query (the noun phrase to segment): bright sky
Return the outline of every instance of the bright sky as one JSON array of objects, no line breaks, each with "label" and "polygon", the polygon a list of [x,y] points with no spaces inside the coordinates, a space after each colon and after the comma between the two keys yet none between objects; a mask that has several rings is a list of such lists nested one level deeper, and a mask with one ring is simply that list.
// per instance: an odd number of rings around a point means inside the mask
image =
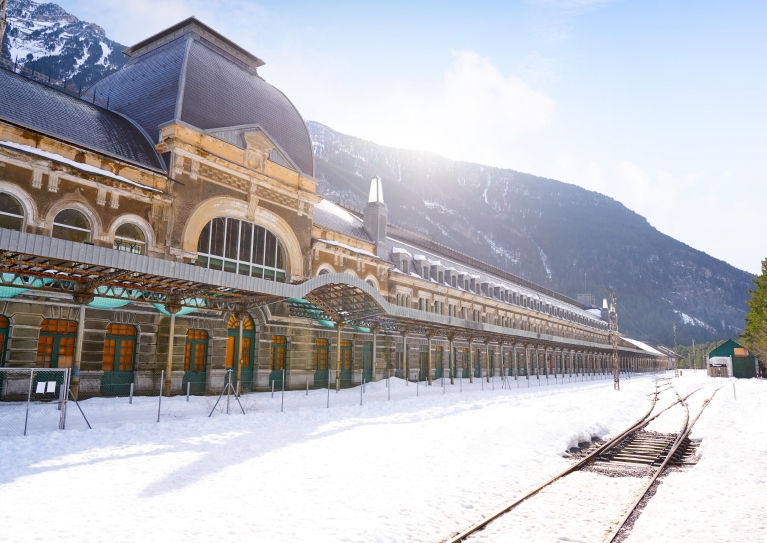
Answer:
[{"label": "bright sky", "polygon": [[342,132],[391,146],[431,150],[448,157],[508,168],[565,181],[610,195],[644,216],[659,230],[740,268],[757,274],[767,253],[766,175],[767,157],[767,1],[543,0],[485,2],[325,2],[218,0],[60,0],[61,6],[80,18],[104,26],[108,36],[128,46],[192,14],[266,61],[259,73],[290,97],[307,120],[316,120]]}]

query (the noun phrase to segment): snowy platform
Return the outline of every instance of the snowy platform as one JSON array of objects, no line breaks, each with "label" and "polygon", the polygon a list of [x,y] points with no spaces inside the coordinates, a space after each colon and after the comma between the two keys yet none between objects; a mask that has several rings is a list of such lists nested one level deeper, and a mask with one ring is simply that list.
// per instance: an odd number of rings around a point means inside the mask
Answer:
[{"label": "snowy platform", "polygon": [[[280,393],[251,394],[242,398],[247,415],[217,413],[206,419],[210,398],[173,398],[159,424],[143,420],[157,410],[156,398],[138,398],[136,422],[96,426],[93,430],[66,430],[0,439],[0,495],[6,520],[0,541],[213,541],[218,539],[257,541],[441,541],[569,465],[565,452],[577,443],[619,432],[647,410],[653,379],[642,377],[623,381],[620,394],[613,391],[610,379],[537,386],[502,389],[496,377],[495,390],[481,390],[480,383],[447,386],[418,387],[393,379],[390,402],[384,382],[369,384],[360,405],[360,387],[331,393],[329,410],[325,390],[286,392],[282,413]],[[694,429],[692,438],[703,438],[700,462],[688,471],[668,476],[636,525],[628,541],[764,541],[765,487],[764,471],[767,431],[756,432],[757,416],[764,412],[767,382],[738,381],[738,401],[733,400],[730,381],[706,378],[702,373],[674,380],[682,392],[701,385],[726,384]],[[612,515],[589,495],[589,473],[583,473],[577,487],[560,492],[553,486],[546,506],[520,511],[506,529],[487,529],[476,541],[598,541]],[[96,412],[107,422],[126,400],[101,398],[81,402],[86,413]],[[615,499],[631,494],[632,477],[614,484]]]}]

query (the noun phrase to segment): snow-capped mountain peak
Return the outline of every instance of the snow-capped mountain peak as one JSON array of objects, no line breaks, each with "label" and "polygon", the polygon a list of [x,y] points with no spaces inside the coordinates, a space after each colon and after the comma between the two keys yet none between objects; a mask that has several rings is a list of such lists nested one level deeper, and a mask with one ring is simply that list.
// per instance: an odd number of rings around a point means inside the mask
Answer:
[{"label": "snow-capped mountain peak", "polygon": [[47,74],[56,79],[86,86],[123,66],[128,60],[121,52],[125,47],[106,37],[105,30],[96,24],[82,21],[56,4],[35,2],[31,0],[9,0],[7,7],[7,26],[3,42],[3,57],[40,73]]}]

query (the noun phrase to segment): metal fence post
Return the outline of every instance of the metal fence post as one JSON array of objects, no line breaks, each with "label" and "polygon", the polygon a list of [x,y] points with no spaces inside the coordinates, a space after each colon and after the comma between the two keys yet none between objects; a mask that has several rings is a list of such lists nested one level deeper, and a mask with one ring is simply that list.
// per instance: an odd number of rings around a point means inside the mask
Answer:
[{"label": "metal fence post", "polygon": [[188,381],[187,384],[187,392],[186,397],[187,395],[186,401],[189,402],[190,400],[190,393],[191,381]]},{"label": "metal fence post", "polygon": [[70,375],[70,369],[65,370],[64,381],[62,389],[63,402],[62,405],[62,410],[60,418],[60,429],[64,430],[65,429],[68,400],[69,381]]},{"label": "metal fence post", "polygon": [[231,384],[232,370],[230,369],[231,370],[227,370],[227,380],[225,389],[227,394],[227,408],[226,406],[227,415],[230,414],[230,400]]},{"label": "metal fence post", "polygon": [[28,396],[26,408],[24,431],[23,435],[25,436],[27,431],[28,420],[29,408],[31,398],[31,394],[33,379],[33,375],[34,369],[30,369],[30,378],[28,390]]},{"label": "metal fence post", "polygon": [[134,383],[132,383],[130,384],[129,395],[129,404],[132,404],[134,389]]},{"label": "metal fence post", "polygon": [[281,412],[283,412],[284,408],[284,399],[285,379],[285,370],[283,367],[282,374],[282,389],[281,408]]},{"label": "metal fence post", "polygon": [[362,382],[360,388],[360,405],[364,404],[363,403],[363,393],[364,383],[364,379],[363,377]]},{"label": "metal fence post", "polygon": [[[65,386],[66,380],[64,377],[59,393],[59,400],[57,408],[58,411],[61,411],[62,409],[63,400],[65,396]],[[61,423],[59,426],[61,427]],[[66,369],[65,372],[67,371]]]},{"label": "metal fence post", "polygon": [[162,389],[164,378],[164,370],[162,370],[161,373],[160,385],[158,397],[158,404],[157,421],[159,424],[160,420],[161,404],[162,393]]}]

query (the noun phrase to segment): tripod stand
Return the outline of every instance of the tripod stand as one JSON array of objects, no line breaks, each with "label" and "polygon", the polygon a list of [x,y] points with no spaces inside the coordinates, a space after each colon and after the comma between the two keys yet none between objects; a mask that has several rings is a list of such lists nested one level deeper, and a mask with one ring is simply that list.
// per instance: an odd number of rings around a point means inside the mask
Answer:
[{"label": "tripod stand", "polygon": [[211,417],[217,406],[226,391],[227,396],[226,405],[226,413],[230,415],[230,398],[232,394],[234,397],[241,409],[243,416],[245,413],[244,409],[241,404],[237,393],[234,389],[232,382],[232,369],[227,370],[227,382],[226,384],[214,405],[209,415]]}]

